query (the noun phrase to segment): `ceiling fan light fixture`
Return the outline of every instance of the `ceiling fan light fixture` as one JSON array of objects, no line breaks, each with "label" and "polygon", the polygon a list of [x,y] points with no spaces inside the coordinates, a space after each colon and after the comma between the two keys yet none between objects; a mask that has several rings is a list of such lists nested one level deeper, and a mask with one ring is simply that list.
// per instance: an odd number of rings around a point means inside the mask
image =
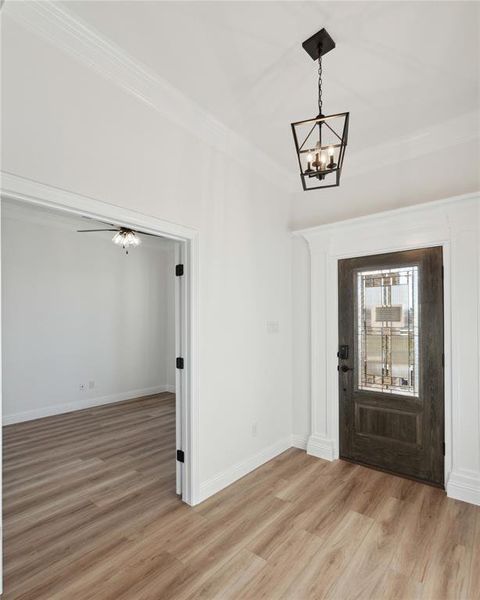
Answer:
[{"label": "ceiling fan light fixture", "polygon": [[134,231],[128,229],[122,228],[113,236],[112,240],[115,244],[123,247],[128,252],[128,247],[136,247],[140,245],[141,241]]},{"label": "ceiling fan light fixture", "polygon": [[327,115],[323,115],[322,82],[322,56],[331,50],[335,48],[335,43],[326,30],[322,29],[305,41],[302,45],[305,50],[314,60],[318,60],[318,116],[313,118],[295,122],[291,124],[302,184],[304,191],[339,186],[344,157],[348,136],[349,116],[348,112]]}]

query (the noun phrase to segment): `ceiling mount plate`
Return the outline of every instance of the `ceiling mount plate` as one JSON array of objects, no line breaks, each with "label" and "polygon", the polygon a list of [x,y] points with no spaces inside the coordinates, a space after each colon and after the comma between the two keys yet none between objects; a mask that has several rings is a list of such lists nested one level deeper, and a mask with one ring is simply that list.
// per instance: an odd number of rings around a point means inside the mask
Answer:
[{"label": "ceiling mount plate", "polygon": [[321,56],[327,53],[331,50],[335,48],[335,43],[326,30],[323,27],[321,30],[303,42],[302,46],[306,52],[310,55],[313,60],[317,60]]}]

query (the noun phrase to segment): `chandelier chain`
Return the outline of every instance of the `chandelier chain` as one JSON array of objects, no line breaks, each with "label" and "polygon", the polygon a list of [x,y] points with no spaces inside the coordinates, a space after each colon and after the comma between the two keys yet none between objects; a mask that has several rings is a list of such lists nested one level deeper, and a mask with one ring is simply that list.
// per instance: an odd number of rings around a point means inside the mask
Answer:
[{"label": "chandelier chain", "polygon": [[322,72],[323,74],[322,65],[322,57],[320,53],[318,60],[318,103],[319,115],[323,114],[322,110],[323,106],[322,91]]}]

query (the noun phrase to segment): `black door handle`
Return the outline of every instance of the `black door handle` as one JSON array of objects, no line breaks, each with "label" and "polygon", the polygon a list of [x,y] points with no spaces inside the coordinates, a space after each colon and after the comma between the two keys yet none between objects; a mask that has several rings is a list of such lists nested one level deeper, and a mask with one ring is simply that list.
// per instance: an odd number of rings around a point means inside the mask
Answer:
[{"label": "black door handle", "polygon": [[341,371],[345,373],[349,371],[354,370],[346,365],[341,365],[341,368],[340,366]]}]

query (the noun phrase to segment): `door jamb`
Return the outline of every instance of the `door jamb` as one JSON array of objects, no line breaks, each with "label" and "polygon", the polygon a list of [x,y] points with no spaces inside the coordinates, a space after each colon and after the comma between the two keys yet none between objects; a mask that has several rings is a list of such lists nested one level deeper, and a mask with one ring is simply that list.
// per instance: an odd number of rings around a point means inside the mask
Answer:
[{"label": "door jamb", "polygon": [[180,317],[183,322],[181,339],[176,340],[176,356],[184,357],[185,367],[182,371],[176,370],[176,384],[180,383],[181,405],[181,425],[184,456],[182,483],[182,500],[189,505],[198,504],[199,492],[198,447],[198,309],[199,236],[197,230],[85,196],[40,183],[8,173],[2,172],[0,207],[2,199],[11,199],[68,213],[111,222],[115,224],[134,228],[179,242],[179,255],[185,266],[182,286],[179,286],[179,298],[182,306]]}]

